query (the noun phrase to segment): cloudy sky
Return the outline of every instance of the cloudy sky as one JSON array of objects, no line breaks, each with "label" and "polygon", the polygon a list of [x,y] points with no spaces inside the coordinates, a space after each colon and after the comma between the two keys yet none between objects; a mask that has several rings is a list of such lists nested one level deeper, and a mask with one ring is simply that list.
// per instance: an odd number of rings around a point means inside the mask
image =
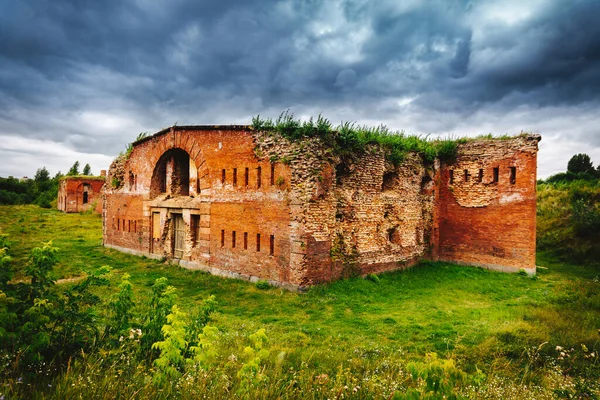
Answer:
[{"label": "cloudy sky", "polygon": [[364,0],[209,1],[205,0],[0,0],[0,176],[32,176],[37,168],[45,165],[51,173],[64,172],[77,160],[91,164],[93,173],[98,173],[142,131],[154,132],[170,125],[250,123],[253,115],[277,117],[286,108],[301,118],[321,113],[333,122],[350,121],[373,125],[383,124],[409,133],[434,136],[518,133],[524,131],[540,133],[539,177],[565,170],[569,157],[583,151],[600,164],[600,0],[433,1],[423,0],[368,1]]}]

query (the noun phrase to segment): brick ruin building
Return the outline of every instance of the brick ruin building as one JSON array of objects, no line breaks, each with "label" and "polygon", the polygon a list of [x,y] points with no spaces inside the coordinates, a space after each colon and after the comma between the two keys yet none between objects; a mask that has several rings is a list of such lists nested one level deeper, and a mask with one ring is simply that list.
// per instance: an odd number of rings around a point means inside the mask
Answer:
[{"label": "brick ruin building", "polygon": [[88,211],[91,207],[96,212],[101,213],[103,204],[102,192],[102,188],[105,182],[106,171],[102,170],[101,176],[66,176],[62,178],[59,183],[57,202],[57,206],[58,210],[69,213]]},{"label": "brick ruin building", "polygon": [[249,126],[175,126],[134,142],[129,156],[117,158],[111,166],[105,191],[103,214],[103,238],[105,246],[136,254],[170,259],[188,268],[201,269],[216,274],[253,280],[264,279],[281,286],[300,288],[337,279],[346,275],[374,273],[402,268],[421,260],[442,260],[505,271],[535,272],[536,164],[539,135],[521,135],[508,139],[474,139],[459,144],[456,159],[449,164],[438,159],[428,164],[417,153],[408,153],[397,167],[387,161],[383,150],[375,144],[349,162],[341,162],[322,141],[315,139],[290,141],[275,133],[255,131]]}]

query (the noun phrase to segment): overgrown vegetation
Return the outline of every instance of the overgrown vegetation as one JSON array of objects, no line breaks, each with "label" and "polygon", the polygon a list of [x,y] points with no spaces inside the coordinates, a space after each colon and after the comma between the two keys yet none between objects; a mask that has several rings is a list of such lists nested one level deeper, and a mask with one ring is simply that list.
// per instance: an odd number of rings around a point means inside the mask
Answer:
[{"label": "overgrown vegetation", "polygon": [[572,260],[600,265],[600,171],[594,168],[589,156],[582,154],[577,154],[570,159],[567,168],[567,172],[554,175],[545,180],[538,183],[538,244],[539,248],[553,252],[556,256],[566,260]]},{"label": "overgrown vegetation", "polygon": [[[479,398],[514,399],[593,398],[598,395],[600,288],[597,265],[559,261],[550,253],[540,251],[538,279],[440,263],[426,263],[404,271],[341,281],[298,294],[241,281],[226,279],[110,250],[101,246],[101,220],[98,215],[66,214],[33,206],[4,206],[0,208],[0,229],[9,236],[0,238],[1,291],[0,296],[0,323],[6,332],[18,332],[14,344],[35,339],[32,335],[19,333],[27,328],[5,315],[16,314],[36,324],[36,331],[48,333],[52,340],[42,342],[41,347],[18,350],[16,355],[0,341],[0,396],[11,398],[347,398]],[[33,307],[28,293],[35,292],[38,299],[48,299],[48,307]],[[40,363],[16,362],[19,357],[40,353]],[[37,314],[13,312],[19,303],[23,310],[35,309]],[[72,311],[92,317],[80,319],[67,317]],[[45,346],[52,346],[61,356],[56,358]],[[86,286],[84,282],[94,276],[100,280]],[[67,336],[49,333],[55,327]],[[69,346],[57,346],[66,336]],[[8,298],[23,299],[16,303],[6,302]],[[537,220],[544,227],[546,214]],[[32,292],[32,276],[38,276]],[[113,266],[108,274],[104,265]]]},{"label": "overgrown vegetation", "polygon": [[25,179],[21,180],[13,177],[4,178],[0,178],[0,205],[35,204],[45,208],[50,208],[52,202],[56,199],[58,191],[58,183],[62,175],[59,171],[52,179],[46,167],[42,167],[36,171],[34,179]]},{"label": "overgrown vegetation", "polygon": [[[319,138],[332,150],[334,154],[342,158],[351,158],[361,154],[368,150],[370,145],[380,145],[386,152],[386,158],[396,166],[404,159],[406,152],[415,152],[422,155],[424,162],[431,163],[437,158],[450,162],[456,158],[458,143],[467,142],[467,138],[455,139],[437,139],[431,140],[427,137],[408,135],[403,131],[393,131],[382,125],[376,127],[360,126],[350,122],[343,122],[336,127],[327,119],[320,115],[315,119],[311,118],[305,121],[295,119],[292,113],[284,111],[275,121],[269,118],[263,119],[258,115],[252,119],[252,127],[258,131],[273,131],[278,133],[289,140],[294,141],[304,138]],[[492,135],[485,138],[492,139]]]},{"label": "overgrown vegetation", "polygon": [[376,127],[360,126],[346,121],[335,128],[329,120],[319,115],[315,121],[312,117],[306,121],[295,119],[293,114],[285,111],[274,121],[268,118],[262,120],[259,115],[253,118],[252,125],[255,130],[262,131],[274,131],[292,141],[304,138],[319,138],[328,146],[333,149],[333,153],[343,158],[351,158],[366,151],[369,145],[379,145],[387,151],[386,158],[396,165],[402,161],[407,152],[416,152],[422,155],[425,162],[433,162],[437,156],[444,160],[453,160],[456,155],[457,141],[448,139],[432,140],[418,136],[407,135],[402,131],[392,131],[382,125]]},{"label": "overgrown vegetation", "polygon": [[124,157],[125,160],[129,159],[133,150],[133,146],[136,142],[145,138],[149,136],[149,132],[140,132],[136,137],[136,139],[132,142],[127,145],[125,152],[121,152],[118,157]]}]

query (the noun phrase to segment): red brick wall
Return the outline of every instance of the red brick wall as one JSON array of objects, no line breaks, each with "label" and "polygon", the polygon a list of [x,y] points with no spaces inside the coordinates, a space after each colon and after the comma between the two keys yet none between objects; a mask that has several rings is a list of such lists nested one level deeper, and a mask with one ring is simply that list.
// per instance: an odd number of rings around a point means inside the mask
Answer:
[{"label": "red brick wall", "polygon": [[[104,210],[104,244],[160,257],[174,257],[174,247],[182,246],[180,260],[187,266],[230,276],[263,279],[300,286],[307,286],[336,279],[346,274],[349,263],[360,274],[403,268],[424,257],[509,270],[535,269],[535,193],[537,137],[523,137],[507,140],[477,140],[460,145],[458,159],[450,165],[425,165],[418,154],[409,154],[399,166],[390,165],[381,149],[373,148],[361,157],[343,163],[318,141],[307,139],[290,142],[275,133],[255,132],[246,127],[175,127],[136,143],[129,158],[116,160],[109,171]],[[180,214],[185,243],[176,246],[174,233]],[[181,177],[189,175],[189,184],[183,191],[177,183]],[[491,182],[493,167],[499,168],[499,182]],[[509,182],[510,166],[516,170],[516,183]],[[479,168],[484,170],[483,182],[478,181]],[[465,168],[470,175],[468,181],[463,180]],[[450,170],[454,172],[454,182],[449,182]],[[244,233],[247,233],[247,248],[244,248]],[[158,185],[157,176],[167,177]],[[255,246],[260,233],[260,250]],[[271,235],[274,239],[273,253],[270,244]]]},{"label": "red brick wall", "polygon": [[[81,212],[89,210],[90,207],[94,207],[94,211],[99,213],[102,212],[102,188],[105,179],[96,177],[89,179],[78,177],[67,177],[60,180],[57,201],[57,206],[58,210],[66,212]],[[87,203],[84,204],[84,184],[89,185],[87,199]]]},{"label": "red brick wall", "polygon": [[[123,183],[120,188],[107,188],[104,236],[105,244],[168,257],[173,256],[173,214],[181,213],[185,224],[186,240],[183,260],[189,262],[191,267],[214,268],[237,275],[290,283],[290,213],[286,197],[291,177],[289,167],[279,162],[272,163],[267,159],[260,159],[255,155],[253,137],[248,129],[205,128],[189,129],[178,128],[154,137],[136,145],[127,161],[112,165],[108,180],[115,178]],[[153,170],[163,155],[172,149],[183,149],[190,157],[189,196],[169,195],[169,188],[166,194],[151,196]],[[160,240],[152,240],[152,213],[160,214]],[[124,231],[112,220],[119,221],[137,221],[136,232]],[[197,232],[193,232],[192,215],[200,215],[200,225]],[[256,233],[261,234],[261,249],[256,251]],[[274,236],[274,255],[270,254],[270,235]],[[248,249],[243,248],[244,232],[248,232]],[[232,248],[232,231],[236,231],[236,247]],[[225,231],[225,244],[221,246],[221,231]],[[248,181],[246,186],[246,167],[248,171]],[[260,166],[260,188],[258,170]]]},{"label": "red brick wall", "polygon": [[[536,168],[537,146],[540,137],[524,136],[506,140],[497,139],[472,141],[459,146],[459,155],[455,163],[442,165],[439,192],[439,259],[509,271],[527,270],[531,272],[535,272]],[[509,168],[515,168],[516,174],[514,183],[510,182],[511,173]],[[498,168],[498,181],[494,183],[494,168]],[[479,182],[479,169],[483,170],[483,180]],[[453,183],[449,181],[453,170]],[[465,181],[465,169],[469,175]]]}]

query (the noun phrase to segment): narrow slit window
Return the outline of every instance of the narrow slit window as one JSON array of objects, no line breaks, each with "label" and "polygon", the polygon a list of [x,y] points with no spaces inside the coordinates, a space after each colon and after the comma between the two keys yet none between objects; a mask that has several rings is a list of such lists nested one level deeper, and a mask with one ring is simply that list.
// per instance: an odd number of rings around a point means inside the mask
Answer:
[{"label": "narrow slit window", "polygon": [[232,248],[235,248],[236,246],[236,231],[232,231]]},{"label": "narrow slit window", "polygon": [[131,232],[131,220],[128,220],[128,232]]},{"label": "narrow slit window", "polygon": [[244,250],[247,250],[248,248],[248,232],[244,232],[243,241],[243,246]]},{"label": "narrow slit window", "polygon": [[516,167],[509,167],[510,169],[510,182],[511,184],[515,184],[516,182]]},{"label": "narrow slit window", "polygon": [[449,182],[450,184],[454,184],[454,170],[450,170],[449,173],[450,173],[449,178]]},{"label": "narrow slit window", "polygon": [[483,169],[479,169],[478,180],[478,181],[480,184],[483,180],[483,173],[484,173]]},{"label": "narrow slit window", "polygon": [[257,188],[261,188],[261,172],[261,168],[260,165],[257,169]]},{"label": "narrow slit window", "polygon": [[117,219],[117,230],[119,231],[121,230],[120,225],[120,223],[121,219]]},{"label": "narrow slit window", "polygon": [[256,239],[256,251],[259,252],[260,252],[260,234],[257,234]]},{"label": "narrow slit window", "polygon": [[464,171],[464,178],[465,182],[468,182],[470,177],[470,174],[468,170],[466,168]]},{"label": "narrow slit window", "polygon": [[221,247],[223,248],[225,245],[225,230],[221,230]]},{"label": "narrow slit window", "polygon": [[274,246],[275,242],[274,235],[270,235],[270,252],[269,252],[272,257],[274,254]]},{"label": "narrow slit window", "polygon": [[271,174],[270,178],[271,182],[270,181],[271,186],[274,186],[275,184],[275,165],[273,162],[271,165]]},{"label": "narrow slit window", "polygon": [[247,187],[249,184],[249,168],[245,168],[245,181],[244,185]]},{"label": "narrow slit window", "polygon": [[132,221],[134,222],[134,233],[137,233],[137,220]]},{"label": "narrow slit window", "polygon": [[499,167],[494,167],[493,170],[493,183],[498,183],[499,179]]},{"label": "narrow slit window", "polygon": [[122,222],[122,228],[124,232],[125,230],[125,219],[123,219]]},{"label": "narrow slit window", "polygon": [[222,184],[225,184],[226,178],[226,171],[227,170],[223,169],[222,170],[221,180]]},{"label": "narrow slit window", "polygon": [[233,186],[237,186],[237,168],[234,168],[233,171],[233,177],[232,175],[233,182]]}]

